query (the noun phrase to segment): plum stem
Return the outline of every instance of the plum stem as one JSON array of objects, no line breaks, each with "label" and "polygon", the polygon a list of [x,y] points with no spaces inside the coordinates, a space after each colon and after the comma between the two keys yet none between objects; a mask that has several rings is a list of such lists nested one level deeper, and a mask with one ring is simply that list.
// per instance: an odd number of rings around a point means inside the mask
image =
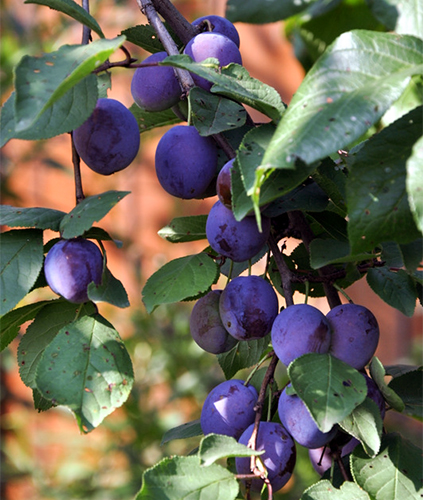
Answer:
[{"label": "plum stem", "polygon": [[268,239],[268,244],[272,253],[277,267],[281,277],[282,284],[284,295],[285,300],[287,307],[294,304],[293,298],[292,285],[292,279],[293,275],[291,271],[288,267],[279,248],[273,235],[271,233]]},{"label": "plum stem", "polygon": [[71,137],[72,160],[74,171],[75,193],[76,200],[76,204],[77,204],[84,200],[85,197],[83,191],[81,174],[80,163],[80,157],[75,147],[73,136],[73,132],[70,133]]}]

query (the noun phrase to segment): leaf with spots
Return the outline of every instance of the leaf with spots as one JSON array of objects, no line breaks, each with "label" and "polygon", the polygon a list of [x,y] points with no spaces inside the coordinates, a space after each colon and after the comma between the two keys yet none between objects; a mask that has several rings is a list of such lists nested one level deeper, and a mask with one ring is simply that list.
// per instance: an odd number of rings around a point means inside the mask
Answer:
[{"label": "leaf with spots", "polygon": [[44,350],[38,364],[35,381],[37,388],[43,397],[49,400],[54,404],[67,406],[74,412],[81,431],[85,433],[91,431],[101,423],[103,419],[124,403],[128,397],[133,384],[134,377],[132,365],[129,355],[117,331],[99,313],[91,316],[85,316],[62,328]]},{"label": "leaf with spots", "polygon": [[300,500],[370,500],[369,495],[356,484],[352,482],[346,481],[341,485],[340,489],[338,489],[333,485],[331,481],[325,479],[314,484],[303,493]]}]

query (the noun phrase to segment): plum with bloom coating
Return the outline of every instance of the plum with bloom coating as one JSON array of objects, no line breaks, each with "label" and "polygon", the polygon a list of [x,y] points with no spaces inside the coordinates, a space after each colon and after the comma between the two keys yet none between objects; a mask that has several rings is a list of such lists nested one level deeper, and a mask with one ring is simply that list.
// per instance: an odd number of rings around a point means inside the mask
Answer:
[{"label": "plum with bloom coating", "polygon": [[207,15],[196,19],[192,23],[193,26],[197,26],[204,21],[209,21],[212,28],[212,32],[221,34],[227,37],[233,41],[238,48],[240,45],[240,39],[239,34],[234,24],[227,19],[223,17],[216,15]]},{"label": "plum with bloom coating", "polygon": [[64,239],[54,244],[47,254],[44,265],[44,270],[46,281],[52,290],[66,299],[71,302],[78,303],[82,303],[88,301],[87,287],[93,281],[97,286],[101,283],[103,268],[103,257],[97,245],[90,241],[82,238],[76,238],[68,240]]},{"label": "plum with bloom coating", "polygon": [[244,385],[244,380],[232,379],[223,382],[214,388],[208,395],[204,403],[201,414],[201,425],[204,435],[212,433],[220,434],[230,436],[238,439],[247,427],[254,422],[255,416],[254,408],[257,402],[258,396],[256,389],[250,385]]}]

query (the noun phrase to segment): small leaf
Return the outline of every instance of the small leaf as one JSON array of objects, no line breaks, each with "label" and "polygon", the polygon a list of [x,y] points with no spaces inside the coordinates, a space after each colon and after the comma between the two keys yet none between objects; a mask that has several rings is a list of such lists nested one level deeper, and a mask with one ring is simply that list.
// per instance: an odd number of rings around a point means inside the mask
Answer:
[{"label": "small leaf", "polygon": [[175,259],[166,264],[153,274],[147,281],[142,291],[143,301],[148,312],[151,313],[155,308],[161,304],[177,302],[196,296],[208,290],[215,281],[218,274],[218,268],[216,262],[203,252],[201,253],[187,256]]},{"label": "small leaf", "polygon": [[256,451],[246,446],[239,443],[232,437],[216,434],[210,434],[205,436],[200,443],[198,455],[203,466],[209,466],[221,458],[232,457],[248,457],[253,455],[256,456],[263,454],[264,450],[260,451]]},{"label": "small leaf", "polygon": [[50,229],[58,232],[61,219],[67,214],[64,212],[47,208],[24,208],[5,205],[0,205],[0,224],[9,226],[10,227],[21,227],[43,229]]},{"label": "small leaf", "polygon": [[136,119],[139,127],[140,133],[146,132],[153,129],[158,127],[167,126],[179,123],[182,121],[171,109],[159,112],[148,112],[142,109],[134,103],[129,109]]},{"label": "small leaf", "polygon": [[1,298],[0,307],[0,316],[14,308],[20,300],[24,298],[31,289],[35,282],[42,268],[43,262],[43,236],[41,230],[33,229],[25,229],[21,230],[12,230],[2,233],[1,238],[0,267],[0,294]]},{"label": "small leaf", "polygon": [[158,235],[170,242],[174,243],[195,241],[203,239],[206,239],[206,235],[205,226],[206,228],[207,215],[197,215],[199,216],[179,217],[174,218],[169,224],[158,231]]},{"label": "small leaf", "polygon": [[423,420],[423,399],[422,376],[423,367],[421,367],[417,370],[408,372],[396,377],[389,383],[388,388],[392,389],[401,399],[405,406],[404,413],[418,419]]},{"label": "small leaf", "polygon": [[80,236],[86,231],[91,228],[92,224],[100,220],[123,198],[131,192],[128,191],[109,191],[98,195],[94,195],[86,198],[81,202],[70,212],[63,217],[60,225],[60,229],[62,237],[68,239]]},{"label": "small leaf", "polygon": [[[153,53],[160,52],[165,50],[153,26],[146,24],[148,25],[139,25],[123,30],[121,34],[125,36],[128,42],[130,42],[142,48],[149,53]],[[172,37],[177,45],[181,47],[181,44],[167,23],[164,23],[167,31]]]},{"label": "small leaf", "polygon": [[357,262],[374,259],[375,255],[370,253],[365,253],[351,254],[351,251],[349,243],[344,241],[316,238],[310,242],[310,264],[313,269],[318,269],[328,264],[333,263]]},{"label": "small leaf", "polygon": [[385,376],[385,369],[379,359],[375,356],[372,360],[369,367],[370,369],[371,378],[375,381],[384,398],[391,407],[400,412],[404,411],[405,406],[404,403],[398,394],[391,388],[387,385],[384,378]]},{"label": "small leaf", "polygon": [[416,224],[423,234],[423,154],[423,136],[413,146],[411,154],[406,162],[407,175],[406,180],[406,184],[409,204]]},{"label": "small leaf", "polygon": [[405,271],[401,269],[395,272],[391,271],[386,267],[371,268],[366,275],[367,281],[372,290],[382,298],[386,303],[402,312],[404,314],[409,317],[413,316],[416,304],[417,296],[417,292],[413,278]]},{"label": "small leaf", "polygon": [[340,489],[335,488],[329,480],[321,480],[305,490],[300,500],[370,500],[369,495],[356,484],[352,482],[345,481],[341,486]]},{"label": "small leaf", "polygon": [[124,308],[129,307],[130,303],[129,302],[127,293],[121,282],[115,278],[108,268],[106,268],[103,273],[101,285],[97,285],[93,282],[88,285],[88,295],[89,299],[95,302],[106,302],[120,308]]},{"label": "small leaf", "polygon": [[161,447],[168,442],[179,439],[186,439],[191,437],[195,437],[203,434],[201,426],[200,419],[196,419],[196,420],[183,424],[167,431],[164,435],[160,444]]},{"label": "small leaf", "polygon": [[376,458],[369,458],[360,447],[356,448],[350,457],[351,469],[355,482],[369,493],[370,497],[375,500],[419,500],[423,494],[422,483],[422,451],[410,442],[395,433],[383,435],[381,449]]},{"label": "small leaf", "polygon": [[113,326],[97,314],[93,316],[86,316],[62,328],[45,349],[38,364],[36,376],[36,386],[44,398],[49,399],[55,404],[67,406],[74,412],[81,432],[89,432],[99,425],[103,419],[126,401],[133,384],[133,371],[130,358],[122,341]]},{"label": "small leaf", "polygon": [[[288,368],[288,372],[292,385],[309,410],[313,418],[321,431],[326,432],[330,431],[334,425],[340,422],[350,414],[365,398],[368,391],[364,377],[356,370],[347,364],[329,354],[308,353],[292,361]],[[313,377],[309,377],[312,372]]]},{"label": "small leaf", "polygon": [[143,475],[142,487],[135,500],[172,500],[191,499],[235,500],[239,490],[239,485],[233,474],[220,465],[214,464],[203,468],[197,456],[177,457],[165,458],[153,467],[145,471]]}]

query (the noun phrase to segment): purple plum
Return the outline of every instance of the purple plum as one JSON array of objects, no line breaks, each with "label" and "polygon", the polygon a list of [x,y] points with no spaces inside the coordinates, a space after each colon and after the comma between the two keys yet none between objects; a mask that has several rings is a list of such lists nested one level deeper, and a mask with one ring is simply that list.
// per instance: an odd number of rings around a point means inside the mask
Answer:
[{"label": "purple plum", "polygon": [[238,48],[240,45],[240,39],[239,34],[234,24],[227,19],[223,17],[216,15],[209,15],[207,16],[203,16],[193,21],[192,24],[194,26],[198,26],[204,21],[209,21],[212,29],[211,31],[215,33],[219,33],[226,36],[233,41]]}]

